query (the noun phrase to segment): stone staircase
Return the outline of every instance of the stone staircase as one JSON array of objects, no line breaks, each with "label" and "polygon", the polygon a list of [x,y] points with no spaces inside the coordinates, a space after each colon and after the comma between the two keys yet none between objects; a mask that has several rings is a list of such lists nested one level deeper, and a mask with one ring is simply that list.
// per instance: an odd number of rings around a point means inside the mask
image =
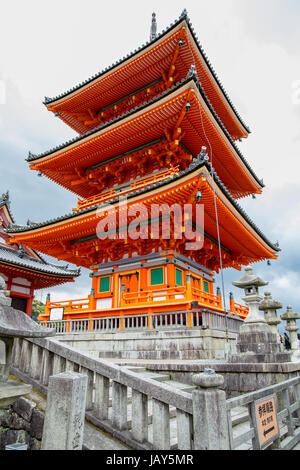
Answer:
[{"label": "stone staircase", "polygon": [[[139,374],[144,378],[150,378],[157,381],[162,382],[174,388],[191,394],[196,387],[191,385],[185,384],[171,379],[170,375],[164,372],[155,372],[148,370],[142,366],[136,366],[122,363],[122,367]],[[232,416],[233,432],[235,437],[247,430],[250,429],[248,418],[248,412],[246,407],[238,407],[232,411]],[[169,412],[170,414],[170,427],[171,449],[175,449],[176,447],[177,428],[176,411],[174,407],[170,406]],[[152,400],[149,400],[148,405],[148,413],[149,433],[149,440],[152,444],[152,437],[153,430],[151,425],[152,423]],[[129,393],[128,398],[128,427],[131,428],[131,397]],[[243,444],[239,450],[248,450],[252,448],[252,442],[250,441],[247,443]],[[111,398],[110,400],[110,406],[111,404]]]},{"label": "stone staircase", "polygon": [[[180,382],[171,379],[170,375],[166,373],[159,372],[155,372],[148,370],[142,366],[135,366],[128,364],[121,363],[123,367],[130,371],[140,374],[142,378],[151,379],[160,382],[162,382],[167,385],[178,390],[186,392],[191,394],[196,387],[191,385],[184,384]],[[171,449],[176,449],[177,429],[176,408],[171,406],[169,407],[170,423],[170,431]],[[152,416],[152,401],[150,398],[148,401],[148,422],[149,442],[152,443],[153,441]],[[128,421],[128,429],[131,429],[132,410],[131,405],[131,392],[129,389],[128,396],[128,405],[127,409],[128,411],[127,415]],[[112,402],[111,391],[110,389],[109,406],[110,404],[109,413],[110,420],[112,416]]]}]

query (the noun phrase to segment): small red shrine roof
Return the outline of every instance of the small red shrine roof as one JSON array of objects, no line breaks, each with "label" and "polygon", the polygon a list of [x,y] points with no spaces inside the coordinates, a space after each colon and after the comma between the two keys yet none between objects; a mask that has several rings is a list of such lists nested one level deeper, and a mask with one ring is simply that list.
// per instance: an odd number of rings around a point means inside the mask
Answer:
[{"label": "small red shrine roof", "polygon": [[213,152],[213,165],[225,184],[236,197],[241,197],[254,193],[260,193],[263,185],[256,175],[235,143],[212,106],[196,76],[193,72],[188,78],[177,84],[172,88],[141,106],[115,119],[65,143],[39,155],[30,154],[27,160],[30,164],[31,169],[38,170],[57,183],[82,197],[89,197],[91,188],[86,181],[74,187],[72,183],[72,172],[74,180],[89,167],[93,165],[129,151],[136,147],[165,136],[165,129],[172,130],[176,125],[188,98],[191,107],[180,122],[180,127],[182,136],[181,141],[193,156],[197,156],[203,146],[212,146]]},{"label": "small red shrine roof", "polygon": [[70,126],[81,134],[90,129],[75,115],[89,111],[99,111],[136,91],[162,78],[162,70],[168,72],[175,50],[180,40],[180,50],[178,59],[176,63],[176,70],[177,80],[185,77],[190,67],[194,64],[204,90],[216,111],[233,139],[247,137],[250,131],[241,118],[229,97],[198,40],[185,10],[181,17],[154,39],[133,52],[104,70],[69,90],[53,98],[45,98],[44,104]]},{"label": "small red shrine roof", "polygon": [[0,197],[0,271],[13,271],[18,272],[22,271],[25,277],[36,278],[35,288],[49,287],[63,283],[72,281],[74,277],[78,277],[79,273],[78,269],[72,270],[67,267],[54,265],[47,262],[33,249],[17,244],[10,244],[11,236],[7,233],[10,227],[16,226],[10,210],[9,192],[7,192]]}]

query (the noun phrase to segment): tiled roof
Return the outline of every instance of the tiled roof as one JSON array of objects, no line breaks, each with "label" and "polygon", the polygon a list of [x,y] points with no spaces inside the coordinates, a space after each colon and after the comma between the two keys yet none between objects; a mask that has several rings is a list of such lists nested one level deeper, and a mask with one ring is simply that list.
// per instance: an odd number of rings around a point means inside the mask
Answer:
[{"label": "tiled roof", "polygon": [[64,143],[38,155],[29,154],[27,161],[31,162],[51,154],[52,153],[62,149],[91,135],[102,130],[111,125],[127,117],[160,100],[180,87],[192,80],[197,84],[199,91],[222,130],[229,141],[234,148],[244,164],[261,187],[264,186],[263,182],[256,175],[238,147],[231,137],[229,133],[213,107],[202,87],[195,72],[189,72],[186,79],[184,79],[177,83],[171,88],[155,97],[123,114],[105,123],[98,126],[91,130]]},{"label": "tiled roof", "polygon": [[42,260],[36,259],[27,255],[23,253],[20,256],[20,252],[12,248],[0,246],[0,265],[2,261],[3,262],[19,266],[22,268],[27,268],[39,271],[45,274],[49,274],[54,275],[60,277],[77,277],[81,271],[78,270],[71,270],[66,267],[61,267],[50,264]]},{"label": "tiled roof", "polygon": [[178,20],[176,20],[167,28],[162,31],[161,34],[157,35],[154,39],[147,42],[121,59],[83,82],[61,94],[60,94],[53,98],[45,97],[44,104],[47,105],[57,100],[62,98],[86,85],[96,79],[118,66],[128,59],[139,53],[144,49],[150,45],[153,44],[174,28],[181,22],[185,20],[198,47],[200,52],[213,76],[224,95],[227,101],[237,117],[246,130],[250,133],[250,129],[248,127],[243,121],[230,99],[219,78],[211,64],[199,41],[188,15],[186,9],[184,9]]},{"label": "tiled roof", "polygon": [[[146,187],[134,191],[128,195],[128,200],[139,195],[170,183],[170,182],[175,181],[204,166],[207,168],[215,182],[228,199],[241,215],[261,238],[275,251],[280,251],[278,244],[274,244],[268,240],[261,230],[260,230],[237,202],[223,183],[214,170],[209,162],[200,158],[194,158],[192,162],[187,169],[176,174],[162,181],[154,183]],[[74,212],[40,223],[32,224],[28,226],[11,226],[8,233],[15,233],[29,231],[31,230],[63,221],[91,212],[99,208],[103,208],[107,206],[118,202],[120,198],[116,197],[105,202]]]}]

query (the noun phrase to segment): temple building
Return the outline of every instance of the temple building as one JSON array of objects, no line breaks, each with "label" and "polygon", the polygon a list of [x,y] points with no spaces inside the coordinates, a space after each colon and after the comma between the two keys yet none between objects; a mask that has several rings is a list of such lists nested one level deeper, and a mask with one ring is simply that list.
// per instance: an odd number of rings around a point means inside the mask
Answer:
[{"label": "temple building", "polygon": [[7,233],[8,228],[15,224],[10,208],[9,192],[6,192],[0,198],[0,276],[4,278],[6,285],[6,289],[10,292],[10,296],[12,300],[12,306],[18,310],[24,311],[27,315],[31,316],[32,303],[34,298],[35,290],[39,289],[48,288],[64,283],[73,281],[79,274],[79,270],[72,270],[47,263],[36,251],[20,244],[10,243],[10,237]]},{"label": "temple building", "polygon": [[[156,34],[156,21],[153,15],[150,41],[100,73],[55,98],[46,98],[44,103],[50,111],[79,133],[78,137],[41,154],[28,156],[29,167],[77,195],[79,200],[71,213],[45,222],[10,228],[9,233],[13,242],[91,270],[92,288],[89,296],[76,303],[64,302],[64,318],[88,318],[117,315],[184,311],[204,308],[223,313],[225,306],[219,290],[214,288],[214,274],[225,268],[241,269],[243,265],[277,258],[278,246],[271,243],[238,204],[237,199],[261,193],[264,186],[237,146],[236,141],[248,137],[250,132],[230,100],[197,39],[185,9],[179,19],[159,35]],[[248,309],[231,300],[229,312],[245,318]],[[49,300],[45,313],[40,319],[47,320],[54,305]],[[202,218],[198,219],[199,207],[203,208]],[[190,234],[191,230],[195,238],[192,245]]]}]

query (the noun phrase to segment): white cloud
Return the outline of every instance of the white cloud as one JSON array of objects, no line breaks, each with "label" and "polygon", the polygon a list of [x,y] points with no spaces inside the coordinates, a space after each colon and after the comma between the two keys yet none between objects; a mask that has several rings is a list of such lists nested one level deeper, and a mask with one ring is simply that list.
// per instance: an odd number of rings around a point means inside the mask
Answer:
[{"label": "white cloud", "polygon": [[[168,26],[186,7],[199,39],[233,102],[252,132],[248,139],[240,144],[240,148],[258,176],[263,178],[266,184],[263,194],[254,201],[248,198],[240,203],[271,241],[279,240],[282,250],[278,260],[267,269],[266,263],[258,263],[255,268],[270,279],[278,297],[286,302],[291,299],[299,311],[300,305],[296,288],[299,277],[298,253],[300,228],[299,179],[300,105],[293,104],[293,84],[300,80],[299,28],[297,22],[300,2],[292,0],[214,0],[202,2],[174,0],[145,2],[135,0],[107,2],[96,0],[54,0],[50,3],[33,0],[18,3],[18,14],[16,14],[16,2],[0,1],[1,21],[0,34],[1,53],[0,60],[0,79],[6,83],[6,104],[0,106],[0,139],[1,187],[11,190],[13,210],[18,222],[25,223],[28,218],[39,221],[70,212],[77,198],[44,178],[37,178],[24,161],[29,150],[37,154],[69,139],[74,133],[42,106],[43,96],[54,96],[78,84],[138,47],[149,38],[152,11],[156,11],[159,31]],[[75,283],[52,289],[58,299],[88,296],[91,280],[85,277]],[[240,272],[225,270],[227,292],[232,289],[231,280],[239,278]]]}]

